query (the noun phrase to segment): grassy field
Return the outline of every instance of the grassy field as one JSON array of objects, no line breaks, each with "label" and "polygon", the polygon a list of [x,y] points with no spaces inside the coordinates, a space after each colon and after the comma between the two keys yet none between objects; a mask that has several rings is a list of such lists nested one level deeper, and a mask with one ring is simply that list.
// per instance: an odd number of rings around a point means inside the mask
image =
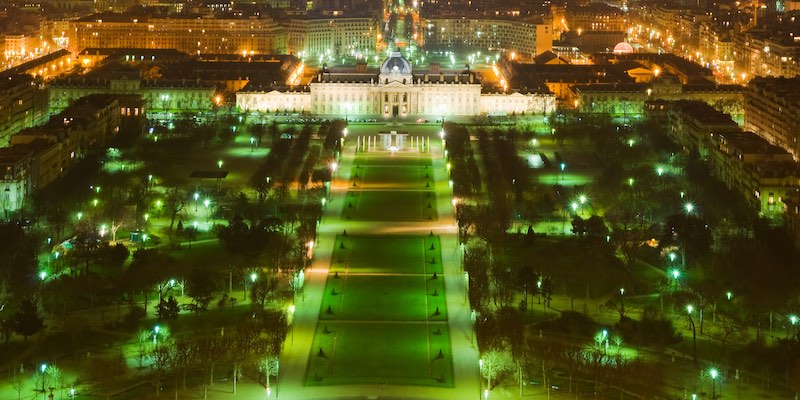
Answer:
[{"label": "grassy field", "polygon": [[329,277],[321,307],[320,320],[329,320],[402,321],[426,321],[426,319],[442,321],[446,320],[446,309],[443,280],[424,276],[396,275],[392,276],[370,275]]},{"label": "grassy field", "polygon": [[432,165],[431,161],[428,157],[420,158],[420,153],[399,154],[392,156],[388,156],[384,153],[362,153],[353,160],[354,172],[358,171],[360,173],[364,167],[377,166],[384,166],[390,164],[394,167],[418,167],[422,169],[429,169]]},{"label": "grassy field", "polygon": [[343,213],[344,218],[358,220],[383,221],[410,221],[437,220],[438,216],[435,207],[436,201],[434,193],[429,191],[356,191],[350,190],[346,198],[346,203]]},{"label": "grassy field", "polygon": [[395,273],[426,274],[442,273],[440,252],[441,248],[438,236],[390,236],[341,236],[337,237],[331,269],[331,273]]},{"label": "grassy field", "polygon": [[446,305],[444,299],[444,286],[442,277],[433,278],[433,273],[442,274],[440,243],[438,236],[383,237],[379,236],[340,236],[336,239],[337,244],[320,311],[320,319],[400,321],[446,320]]},{"label": "grassy field", "polygon": [[449,332],[445,323],[422,324],[354,323],[320,322],[315,336],[306,377],[306,385],[331,385],[377,383],[447,387],[453,387],[452,362]]},{"label": "grassy field", "polygon": [[421,190],[432,184],[432,170],[418,167],[398,167],[394,165],[380,166],[363,167],[356,169],[351,178],[356,182],[357,188],[364,189]]}]

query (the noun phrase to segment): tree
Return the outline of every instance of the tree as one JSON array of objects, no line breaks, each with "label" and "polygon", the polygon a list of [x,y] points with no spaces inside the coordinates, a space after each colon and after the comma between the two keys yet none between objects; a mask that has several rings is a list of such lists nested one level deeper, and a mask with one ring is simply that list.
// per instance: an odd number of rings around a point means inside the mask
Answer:
[{"label": "tree", "polygon": [[168,213],[170,220],[169,230],[172,230],[177,217],[184,209],[187,203],[188,194],[185,189],[178,187],[169,187],[165,193],[164,207]]},{"label": "tree", "polygon": [[90,264],[98,258],[101,241],[100,233],[93,222],[83,219],[76,224],[75,229],[75,235],[71,241],[73,248],[68,254],[71,259],[75,260],[75,265],[73,269],[73,275],[78,275],[76,274],[80,269],[81,263],[84,269],[83,273],[88,275]]},{"label": "tree", "polygon": [[113,274],[117,274],[130,254],[128,249],[123,243],[117,243],[114,245],[110,245],[106,242],[103,242],[98,249],[98,260],[100,265],[108,270],[109,273]]},{"label": "tree", "polygon": [[13,314],[22,299],[34,290],[34,278],[37,273],[36,247],[30,238],[20,226],[13,224],[1,224],[0,229],[0,320],[9,319],[8,315]]},{"label": "tree", "polygon": [[277,356],[269,355],[262,358],[258,361],[258,369],[265,374],[267,391],[269,392],[270,388],[270,376],[278,376],[279,366],[279,361]]},{"label": "tree", "polygon": [[41,331],[44,327],[43,318],[40,317],[36,304],[32,299],[26,299],[21,303],[18,311],[13,316],[13,327],[14,331],[22,336],[26,341],[31,336]]},{"label": "tree", "polygon": [[164,299],[162,298],[157,306],[157,314],[160,319],[177,319],[180,311],[179,305],[176,299],[172,296],[168,297],[170,298]]},{"label": "tree", "polygon": [[220,278],[215,270],[207,270],[198,268],[194,268],[190,273],[186,285],[186,291],[188,295],[194,299],[197,309],[207,309],[210,302],[216,292],[220,290]]},{"label": "tree", "polygon": [[711,233],[706,221],[694,215],[689,215],[681,213],[669,216],[666,221],[663,244],[679,243],[682,254],[681,261],[685,270],[687,260],[700,257],[707,253],[710,248],[712,241]]},{"label": "tree", "polygon": [[55,365],[48,365],[46,372],[52,379],[52,384],[56,385],[55,387],[59,389],[59,397],[63,399],[64,377],[63,372],[60,368]]},{"label": "tree", "polygon": [[206,367],[209,374],[208,384],[214,384],[214,372],[216,364],[228,355],[229,349],[230,336],[207,336],[202,338],[198,344],[198,353],[203,365]]},{"label": "tree", "polygon": [[159,282],[164,282],[171,274],[172,262],[171,258],[161,252],[157,249],[149,249],[141,248],[134,253],[133,260],[128,268],[125,272],[126,280],[130,293],[130,298],[132,303],[137,291],[141,291],[143,295],[143,306],[146,313],[150,292],[153,286]]},{"label": "tree", "polygon": [[491,350],[482,354],[480,361],[480,374],[487,379],[486,388],[487,390],[491,390],[492,386],[492,381],[510,367],[510,358],[507,352],[499,350]]},{"label": "tree", "polygon": [[175,358],[172,344],[167,340],[159,340],[154,346],[152,350],[149,354],[151,365],[157,370],[156,379],[156,396],[160,395],[162,376],[167,370],[173,367]]},{"label": "tree", "polygon": [[[186,390],[186,378],[188,369],[199,359],[199,346],[197,342],[183,338],[175,341],[173,354],[175,367],[181,371],[182,381],[182,387]],[[177,379],[177,373],[176,376],[176,385],[175,383],[176,397],[178,388]]]},{"label": "tree", "polygon": [[130,213],[124,201],[116,196],[112,196],[103,206],[103,216],[110,222],[109,226],[112,237],[111,241],[116,244],[116,235],[118,230],[125,225],[130,215]]},{"label": "tree", "polygon": [[14,390],[18,393],[18,399],[16,400],[21,400],[21,393],[24,389],[26,384],[25,380],[19,375],[15,372],[17,371],[15,369],[14,372],[12,380],[12,386]]}]

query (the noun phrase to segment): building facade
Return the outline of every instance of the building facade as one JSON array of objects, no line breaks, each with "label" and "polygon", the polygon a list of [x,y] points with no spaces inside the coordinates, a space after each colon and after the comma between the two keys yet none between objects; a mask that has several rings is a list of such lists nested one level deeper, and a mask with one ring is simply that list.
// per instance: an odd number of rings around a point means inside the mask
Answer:
[{"label": "building facade", "polygon": [[409,62],[396,52],[384,61],[377,73],[365,69],[352,71],[322,71],[305,87],[266,88],[248,87],[236,94],[238,107],[245,110],[306,112],[325,115],[365,115],[387,117],[417,115],[436,116],[473,116],[485,113],[548,113],[555,110],[555,96],[548,92],[517,92],[484,88],[476,75],[470,71],[446,72],[434,68],[415,75]]},{"label": "building facade", "polygon": [[212,18],[172,17],[168,18],[140,17],[124,13],[120,14],[105,13],[96,14],[70,22],[69,43],[71,51],[76,54],[86,48],[128,48],[173,49],[191,54],[210,53],[235,54],[279,54],[286,52],[286,30],[271,18],[264,16],[258,19],[242,18]]},{"label": "building facade", "polygon": [[552,50],[552,25],[543,21],[519,18],[515,19],[507,18],[501,19],[460,17],[462,18],[428,18],[421,24],[426,48],[435,49],[465,48],[488,52],[496,52],[515,53],[522,57],[534,57],[544,52]]},{"label": "building facade", "polygon": [[43,123],[48,118],[48,99],[47,90],[43,84],[37,82],[29,75],[23,75],[3,74],[0,84],[0,147],[5,147],[9,145],[11,135],[23,129]]},{"label": "building facade", "polygon": [[295,18],[286,22],[287,47],[285,52],[307,59],[316,59],[330,57],[337,58],[343,56],[370,57],[375,55],[380,27],[379,21],[372,17],[357,17],[323,16],[310,16],[301,19]]},{"label": "building facade", "polygon": [[744,129],[754,132],[772,143],[781,147],[791,154],[796,160],[800,155],[800,144],[798,140],[800,136],[800,78],[780,78],[758,77],[749,81],[744,98]]}]

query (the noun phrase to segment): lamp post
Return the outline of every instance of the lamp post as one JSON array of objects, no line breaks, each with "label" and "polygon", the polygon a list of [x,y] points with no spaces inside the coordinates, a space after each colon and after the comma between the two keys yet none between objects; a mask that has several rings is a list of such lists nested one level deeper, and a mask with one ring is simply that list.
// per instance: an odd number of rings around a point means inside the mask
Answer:
[{"label": "lamp post", "polygon": [[696,330],[694,322],[692,318],[692,315],[694,308],[692,305],[687,305],[686,308],[687,314],[691,329],[692,329],[693,339],[692,345],[693,353],[693,358],[696,362],[697,360],[696,349]]},{"label": "lamp post", "polygon": [[709,374],[711,378],[712,386],[712,400],[716,398],[716,388],[715,381],[718,375],[718,373],[717,369],[713,368],[709,369]]},{"label": "lamp post", "polygon": [[566,163],[562,162],[561,164],[560,162],[560,168],[561,174],[560,179],[563,180],[564,178],[564,172],[566,167]]},{"label": "lamp post", "polygon": [[[254,284],[257,279],[258,275],[254,272],[250,274],[248,278],[251,283]],[[246,278],[243,293],[243,297],[246,301],[247,296],[247,292],[246,294],[247,288],[247,280]]]},{"label": "lamp post", "polygon": [[625,312],[624,295],[625,290],[624,288],[620,288],[619,290],[621,303],[621,310],[620,317],[624,316]]},{"label": "lamp post", "polygon": [[45,380],[46,375],[46,371],[48,367],[49,366],[45,363],[41,364],[40,369],[42,384],[43,399],[46,399],[46,378]]}]

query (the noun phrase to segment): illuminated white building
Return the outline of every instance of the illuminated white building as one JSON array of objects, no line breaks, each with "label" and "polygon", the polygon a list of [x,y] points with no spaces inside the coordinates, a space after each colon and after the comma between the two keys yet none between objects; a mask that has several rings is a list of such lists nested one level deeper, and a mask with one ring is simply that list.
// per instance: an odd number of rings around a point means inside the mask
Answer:
[{"label": "illuminated white building", "polygon": [[365,64],[359,65],[355,70],[341,71],[324,70],[314,77],[307,87],[287,86],[283,88],[271,87],[267,88],[247,87],[237,93],[237,105],[241,110],[260,111],[308,112],[313,114],[330,115],[364,115],[388,117],[397,116],[473,116],[483,114],[499,114],[548,113],[555,110],[555,96],[551,93],[524,93],[483,87],[479,75],[471,71],[443,71],[433,64],[429,70],[413,74],[411,64],[396,51],[382,63],[379,71],[368,71]]}]

